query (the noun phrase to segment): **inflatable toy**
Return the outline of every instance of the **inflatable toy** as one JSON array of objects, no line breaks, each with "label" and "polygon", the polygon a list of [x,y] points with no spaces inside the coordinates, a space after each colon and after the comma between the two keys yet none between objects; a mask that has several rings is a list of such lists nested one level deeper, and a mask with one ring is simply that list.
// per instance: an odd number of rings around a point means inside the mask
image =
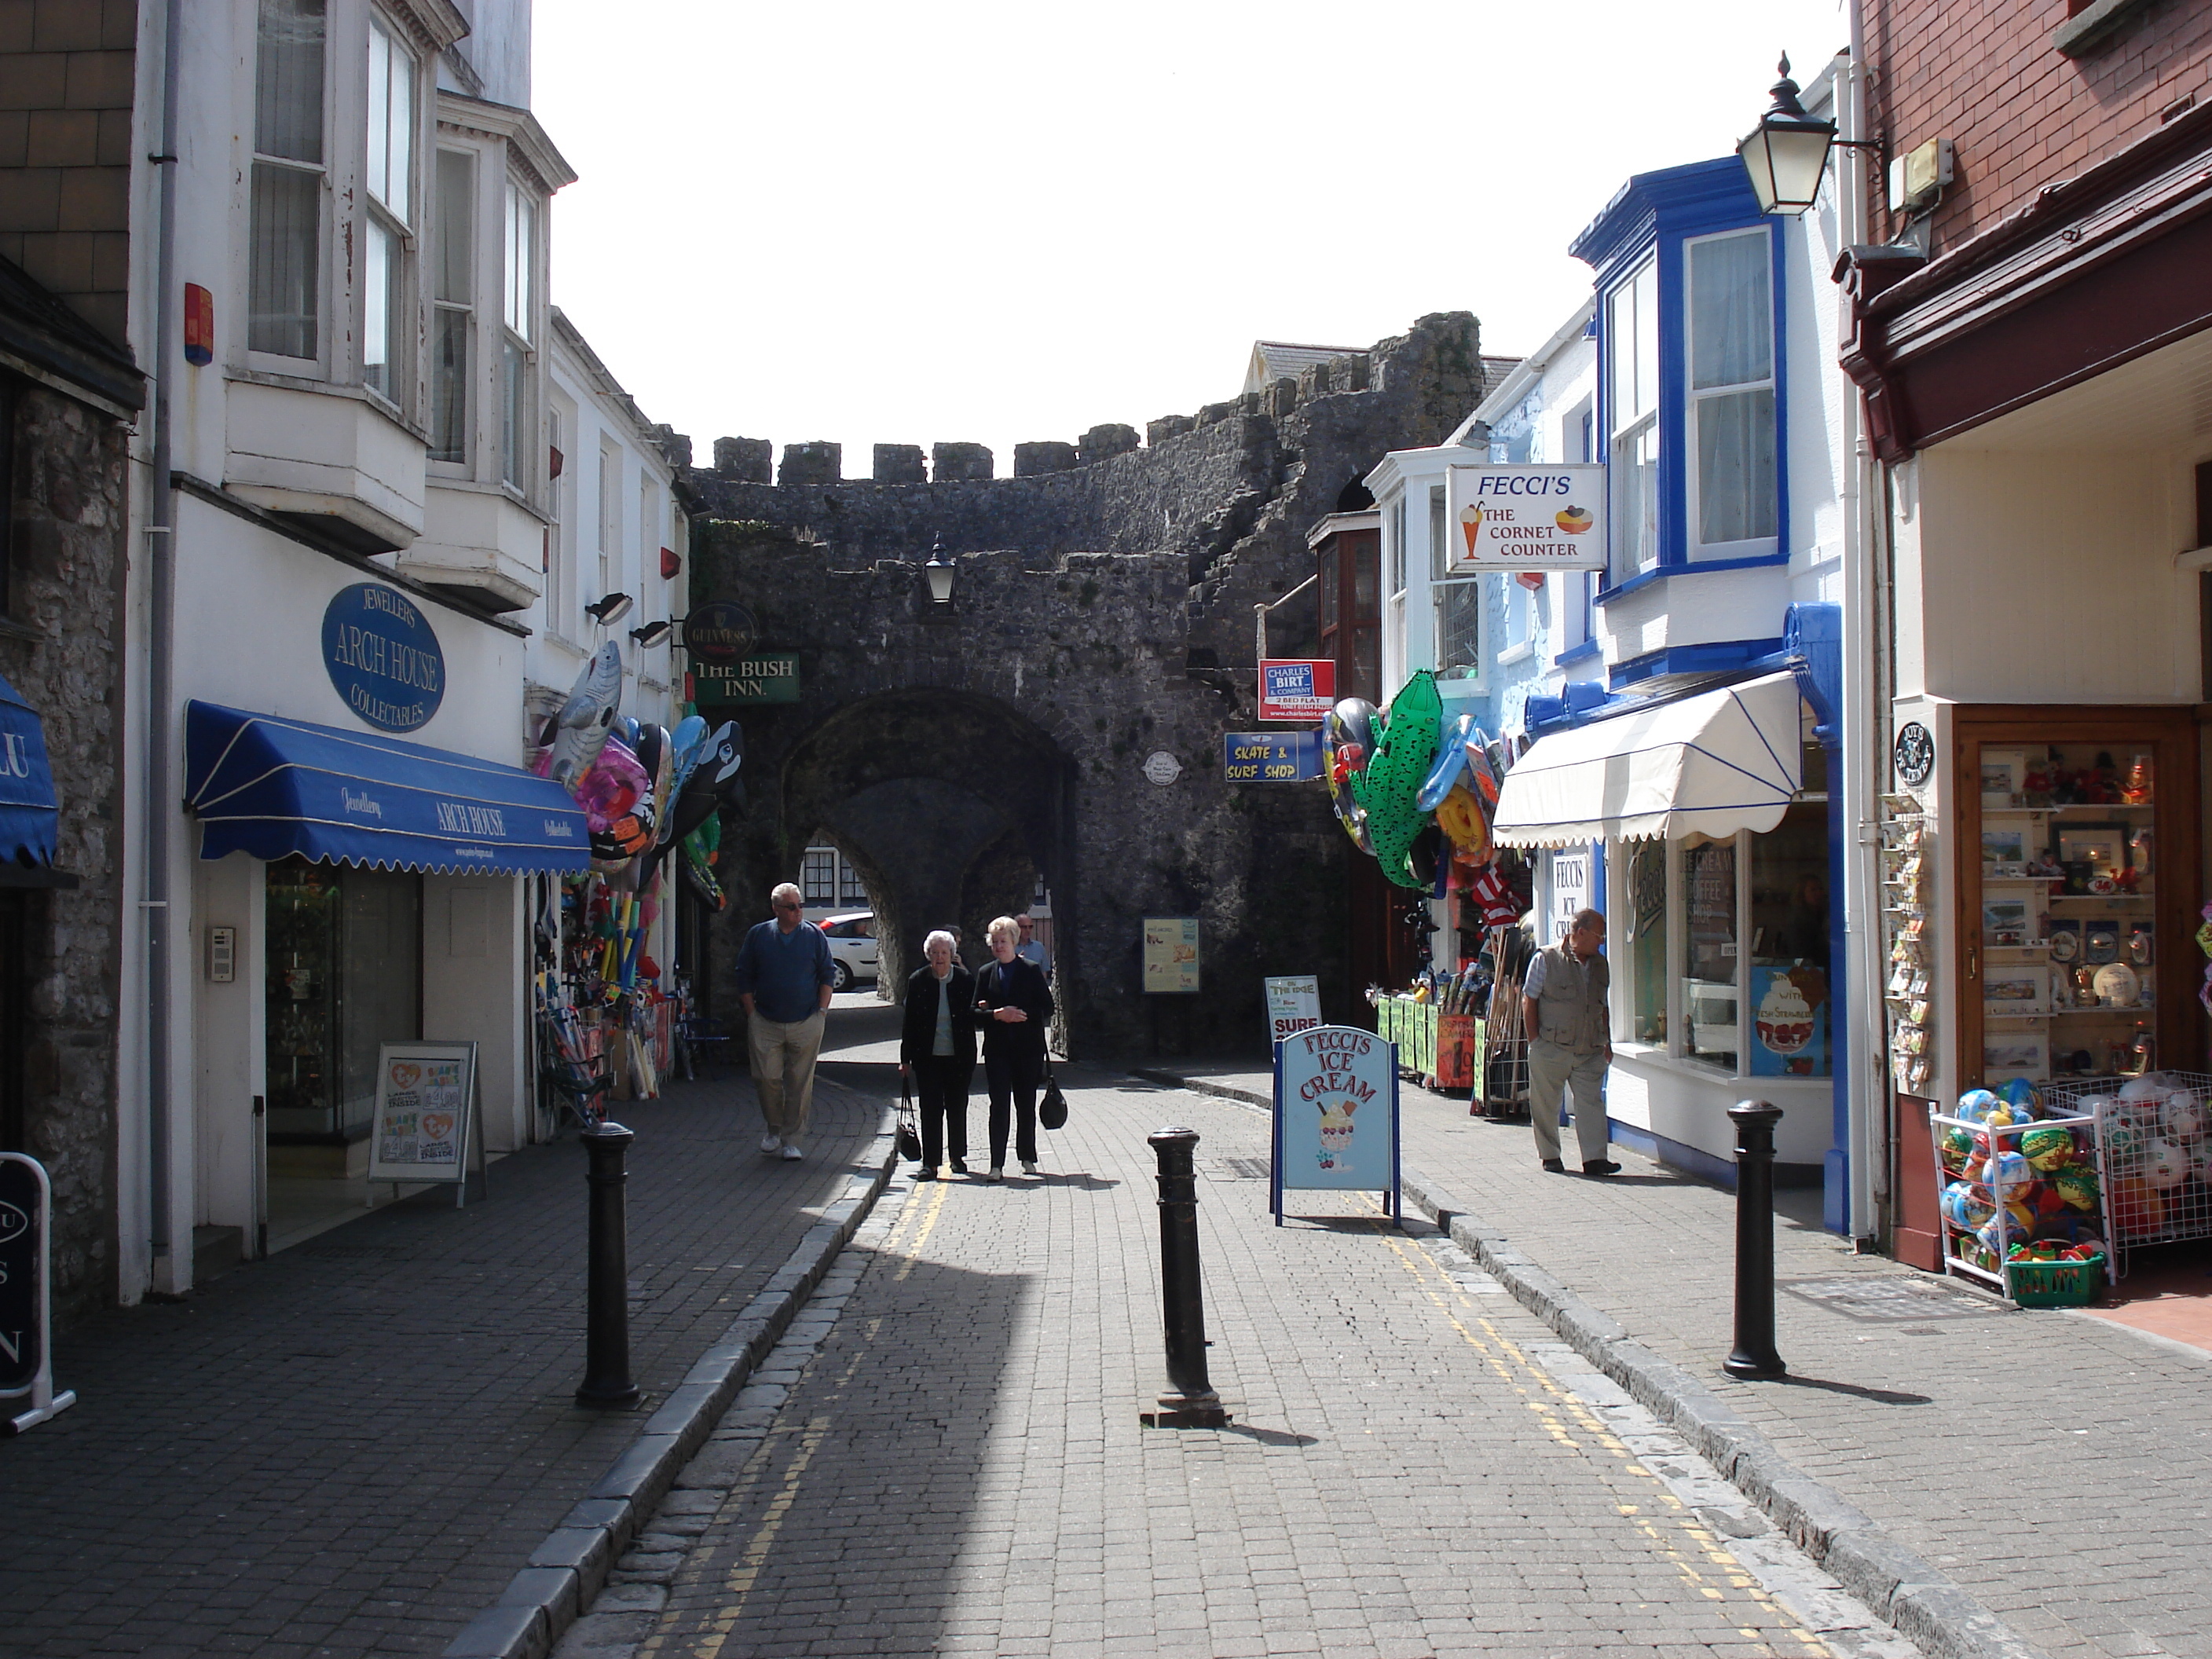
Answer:
[{"label": "inflatable toy", "polygon": [[1952,1126],[1946,1129],[1938,1147],[1941,1162],[1946,1171],[1955,1176],[1962,1174],[1973,1149],[1973,1136],[1963,1127]]},{"label": "inflatable toy", "polygon": [[1322,732],[1327,784],[1333,809],[1349,837],[1364,851],[1372,853],[1363,809],[1354,792],[1353,781],[1370,763],[1376,744],[1382,718],[1371,704],[1358,697],[1339,700],[1323,721]]},{"label": "inflatable toy", "polygon": [[2077,1150],[2072,1133],[2063,1128],[2041,1126],[2027,1130],[2020,1139],[2020,1152],[2036,1170],[2047,1172],[2074,1162]]},{"label": "inflatable toy", "polygon": [[1977,1179],[1995,1190],[2002,1188],[2008,1194],[2027,1186],[2034,1180],[2033,1170],[2028,1160],[2018,1152],[2007,1150],[1987,1160],[1974,1172]]},{"label": "inflatable toy", "polygon": [[1475,728],[1472,715],[1460,715],[1443,734],[1435,762],[1415,799],[1416,810],[1434,814],[1445,799],[1454,789],[1464,787],[1468,773],[1468,741]]},{"label": "inflatable toy", "polygon": [[2204,1133],[2205,1120],[2203,1109],[2194,1092],[2185,1088],[2178,1088],[2166,1094],[2160,1109],[2160,1124],[2168,1138],[2179,1140],[2196,1141]]},{"label": "inflatable toy", "polygon": [[2190,1164],[2187,1156],[2176,1143],[2160,1137],[2149,1141],[2143,1153],[2141,1167],[2142,1177],[2151,1188],[2163,1191],[2178,1186],[2189,1176]]},{"label": "inflatable toy", "polygon": [[586,664],[556,720],[547,775],[574,793],[578,781],[591,767],[614,725],[622,679],[622,659],[617,645],[609,641]]},{"label": "inflatable toy", "polygon": [[1991,1091],[1985,1089],[1975,1089],[1961,1095],[1952,1115],[1965,1121],[1980,1122],[1999,1104],[1997,1097]]},{"label": "inflatable toy", "polygon": [[2045,1115],[2042,1095],[2032,1082],[2021,1077],[2007,1080],[1999,1091],[2001,1097],[2014,1111],[2014,1121],[2020,1122]]},{"label": "inflatable toy", "polygon": [[1404,888],[1425,886],[1412,872],[1407,854],[1426,819],[1413,805],[1422,781],[1435,761],[1443,709],[1431,671],[1419,670],[1398,690],[1383,720],[1382,735],[1364,769],[1350,778],[1351,789],[1364,814],[1367,838],[1385,878]]},{"label": "inflatable toy", "polygon": [[1993,1213],[1994,1203],[1986,1189],[1971,1182],[1958,1181],[1945,1187],[1942,1199],[1942,1214],[1953,1225],[1971,1231],[1979,1228]]}]

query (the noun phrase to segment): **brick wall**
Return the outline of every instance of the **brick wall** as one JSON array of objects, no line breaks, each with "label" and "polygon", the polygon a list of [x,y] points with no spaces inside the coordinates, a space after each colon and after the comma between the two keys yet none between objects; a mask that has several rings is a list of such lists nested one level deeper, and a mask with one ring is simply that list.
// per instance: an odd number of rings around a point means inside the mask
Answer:
[{"label": "brick wall", "polygon": [[[1874,132],[1886,137],[1893,156],[1932,138],[1951,138],[1956,146],[1957,178],[1936,212],[1934,252],[1945,252],[2025,206],[2043,186],[2069,178],[2160,127],[2161,112],[2185,96],[2212,100],[2212,7],[2197,0],[2146,0],[2080,57],[2068,56],[2053,43],[2053,33],[2084,7],[2063,0],[1867,0],[1864,36],[1872,76],[1868,106]],[[1876,181],[1875,225],[1901,229],[1886,213],[1886,191]]]},{"label": "brick wall", "polygon": [[0,254],[10,258],[115,342],[126,342],[129,206],[137,0],[0,0]]}]

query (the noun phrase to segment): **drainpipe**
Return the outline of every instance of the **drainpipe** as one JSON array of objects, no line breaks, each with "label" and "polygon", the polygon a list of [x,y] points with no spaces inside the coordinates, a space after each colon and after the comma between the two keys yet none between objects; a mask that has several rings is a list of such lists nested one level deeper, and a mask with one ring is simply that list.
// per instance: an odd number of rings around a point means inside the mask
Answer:
[{"label": "drainpipe", "polygon": [[[1887,1101],[1885,1009],[1881,991],[1886,975],[1879,924],[1878,803],[1887,753],[1885,684],[1875,593],[1872,463],[1857,390],[1847,382],[1842,410],[1844,465],[1844,740],[1842,745],[1846,903],[1850,916],[1848,982],[1862,990],[1849,1011],[1846,1063],[1854,1083],[1848,1110],[1848,1234],[1862,1240],[1880,1232],[1887,1185]],[[1844,137],[1856,140],[1866,137],[1866,66],[1862,0],[1848,0],[1849,64],[1838,102]],[[1866,241],[1867,153],[1846,148],[1840,150],[1838,238],[1845,247]],[[1850,298],[1839,293],[1839,330],[1849,332]]]},{"label": "drainpipe", "polygon": [[146,1064],[149,1195],[149,1232],[154,1288],[173,1292],[189,1282],[177,1267],[173,1243],[170,1042],[170,742],[174,567],[172,381],[179,356],[175,239],[182,0],[165,0],[161,133],[158,179],[154,434],[147,527],[149,609],[148,621],[148,709],[144,764],[144,897],[141,904],[147,972]]}]

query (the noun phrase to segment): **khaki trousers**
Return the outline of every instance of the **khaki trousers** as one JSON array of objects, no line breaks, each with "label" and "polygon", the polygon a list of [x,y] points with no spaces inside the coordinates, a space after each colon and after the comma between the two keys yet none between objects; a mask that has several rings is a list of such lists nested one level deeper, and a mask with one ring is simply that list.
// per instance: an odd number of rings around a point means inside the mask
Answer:
[{"label": "khaki trousers", "polygon": [[1568,1048],[1540,1038],[1531,1038],[1528,1049],[1532,1122],[1540,1158],[1547,1160],[1561,1158],[1560,1108],[1571,1085],[1576,1129],[1583,1164],[1604,1159],[1608,1142],[1608,1125],[1601,1093],[1608,1063],[1602,1050],[1579,1056]]},{"label": "khaki trousers", "polygon": [[748,1045],[751,1076],[768,1131],[787,1141],[804,1136],[810,1115],[815,1063],[827,1023],[824,1011],[817,1010],[805,1020],[786,1024],[756,1013],[749,1022]]}]

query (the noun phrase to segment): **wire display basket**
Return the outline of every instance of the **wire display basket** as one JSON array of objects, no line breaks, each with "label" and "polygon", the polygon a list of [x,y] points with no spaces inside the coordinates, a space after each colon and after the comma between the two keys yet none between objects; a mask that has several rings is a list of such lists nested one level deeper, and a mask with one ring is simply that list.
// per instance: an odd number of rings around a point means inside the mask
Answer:
[{"label": "wire display basket", "polygon": [[2140,1077],[2114,1076],[2045,1085],[2043,1091],[2047,1112],[2096,1118],[2105,1179],[2105,1202],[2113,1277],[2125,1274],[2129,1252],[2152,1244],[2212,1238],[2212,1073],[2162,1071]]}]

